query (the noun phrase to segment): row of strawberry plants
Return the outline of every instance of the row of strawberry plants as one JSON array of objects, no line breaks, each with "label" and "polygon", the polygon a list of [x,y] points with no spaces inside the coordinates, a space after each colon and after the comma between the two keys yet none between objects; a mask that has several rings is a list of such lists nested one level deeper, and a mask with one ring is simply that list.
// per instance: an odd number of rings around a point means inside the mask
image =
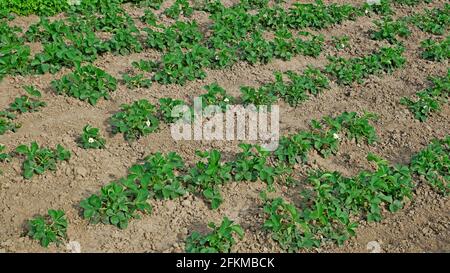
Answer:
[{"label": "row of strawberry plants", "polygon": [[[38,23],[30,27],[25,36],[27,40],[45,42],[43,52],[37,54],[30,60],[30,51],[28,46],[17,45],[4,54],[11,61],[4,65],[11,68],[4,72],[15,73],[37,73],[56,72],[64,66],[72,67],[83,62],[91,62],[101,54],[109,51],[114,53],[123,54],[143,51],[143,46],[140,41],[140,34],[131,17],[115,2],[105,4],[100,1],[100,7],[93,9],[83,2],[81,6],[76,6],[74,11],[68,13],[69,17],[65,20],[50,21],[44,18]],[[237,60],[235,56],[238,51],[238,58],[252,63],[269,61],[272,57],[288,59],[297,54],[316,56],[320,53],[323,40],[320,36],[315,36],[310,40],[305,41],[299,38],[293,38],[291,32],[284,28],[276,32],[276,37],[273,41],[267,42],[262,38],[262,31],[258,27],[254,28],[256,19],[250,19],[252,29],[247,29],[240,27],[238,31],[245,33],[238,41],[236,45],[229,43],[237,36],[223,36],[222,33],[233,33],[233,27],[227,17],[234,16],[243,23],[249,18],[258,18],[258,16],[248,14],[245,2],[229,8],[222,8],[220,13],[223,19],[218,18],[212,27],[213,33],[211,37],[200,43],[201,34],[197,31],[196,35],[197,40],[191,42],[191,46],[195,48],[186,53],[178,50],[178,42],[175,42],[176,47],[163,56],[154,80],[165,83],[175,82],[180,83],[197,78],[201,78],[205,75],[202,69],[210,66],[219,68],[230,65]],[[314,4],[298,4],[292,13],[303,11],[313,13],[317,11],[324,13],[318,20],[334,20],[331,15],[335,15],[335,18],[345,18],[347,15],[336,16],[341,13],[347,14],[356,9],[346,5],[342,6],[332,5],[328,6],[320,2]],[[114,37],[104,42],[96,37],[95,31],[111,32]],[[158,39],[167,35],[156,35],[154,31],[149,30],[149,45],[159,44]],[[192,27],[181,27],[180,37],[190,37]],[[101,11],[106,17],[95,16],[96,11]],[[189,69],[174,71],[180,65]],[[301,22],[316,21],[307,17]],[[173,36],[167,34],[168,40],[172,43]],[[213,18],[220,12],[211,14]],[[17,54],[20,58],[12,57]],[[343,20],[338,19],[335,24]],[[179,25],[184,23],[175,22]]]},{"label": "row of strawberry plants", "polygon": [[433,84],[429,87],[416,93],[417,99],[407,98],[409,97],[404,97],[400,100],[401,104],[407,106],[409,110],[413,113],[415,118],[422,122],[426,120],[433,112],[438,112],[441,110],[441,106],[447,102],[450,94],[450,70],[448,70],[446,76],[442,77],[432,77],[429,79]]},{"label": "row of strawberry plants", "polygon": [[[147,202],[148,198],[171,199],[184,195],[187,191],[201,194],[209,201],[213,209],[217,208],[223,201],[219,190],[221,186],[232,181],[255,181],[259,179],[267,183],[270,189],[277,175],[283,173],[283,164],[271,165],[269,159],[272,155],[258,146],[243,144],[239,145],[242,150],[237,156],[235,160],[230,162],[221,163],[221,153],[215,150],[202,152],[197,151],[197,155],[202,159],[189,169],[184,163],[180,156],[175,153],[164,155],[158,153],[146,158],[143,164],[138,164],[131,167],[128,175],[103,187],[100,194],[95,194],[82,201],[81,206],[84,210],[84,217],[95,223],[100,221],[123,228],[127,226],[129,220],[137,216],[137,211],[148,212],[150,208]],[[330,134],[336,150],[340,140],[340,133],[347,135],[351,138],[366,139],[371,143],[374,139],[374,129],[368,122],[370,116],[359,116],[354,113],[345,113],[335,118],[328,117],[324,119],[322,128],[317,127],[320,122],[313,122],[314,131],[309,134],[311,138],[305,141],[310,145],[308,149],[321,149],[319,143],[324,143]],[[302,157],[307,150],[298,151],[296,142],[288,143],[282,141],[279,151],[275,153],[279,158],[283,155],[294,157]],[[299,134],[308,134],[307,131]]]},{"label": "row of strawberry plants", "polygon": [[444,195],[450,194],[450,136],[446,136],[444,139],[432,141],[430,145],[413,156],[409,167],[404,165],[390,166],[388,162],[370,153],[366,159],[374,162],[376,166],[376,171],[363,171],[353,177],[346,177],[338,172],[320,171],[311,172],[304,182],[304,189],[300,194],[299,202],[295,204],[287,202],[281,198],[269,198],[263,192],[265,219],[264,228],[270,232],[272,239],[279,243],[280,247],[287,251],[293,252],[303,248],[317,247],[329,243],[336,243],[340,245],[355,234],[356,229],[360,220],[373,221],[377,222],[382,220],[383,211],[395,212],[403,207],[407,199],[411,199],[416,185],[413,181],[413,175],[420,175],[438,192]]},{"label": "row of strawberry plants", "polygon": [[[265,192],[260,193],[264,203],[264,211],[266,219],[262,227],[270,232],[272,239],[279,243],[284,250],[293,252],[303,248],[318,247],[325,243],[342,243],[355,234],[359,220],[374,221],[381,221],[385,210],[395,212],[402,208],[411,197],[416,185],[413,181],[413,175],[419,175],[435,189],[443,195],[448,195],[450,191],[450,135],[440,139],[435,139],[426,147],[413,156],[409,167],[402,165],[391,166],[386,160],[372,154],[366,158],[376,164],[376,171],[362,171],[354,177],[346,177],[339,173],[319,170],[311,172],[304,181],[304,188],[300,194],[299,204],[292,204],[280,198],[269,198]],[[151,207],[146,201],[149,197],[168,198],[175,198],[184,194],[185,190],[179,187],[181,180],[177,175],[183,168],[182,158],[173,152],[165,156],[158,153],[147,158],[144,164],[133,165],[128,176],[103,187],[100,195],[94,195],[82,201],[80,205],[84,210],[84,217],[95,223],[100,222],[126,228],[130,219],[139,216],[138,211],[150,213]],[[212,222],[208,225],[213,231],[204,235],[194,232],[186,238],[185,251],[206,253],[217,252],[228,253],[236,242],[236,234],[240,239],[245,235],[241,226],[224,217],[220,225],[216,225]],[[62,210],[49,210],[47,216],[37,216],[29,221],[28,235],[37,240],[46,248],[51,242],[58,244],[67,239],[67,230],[68,222]],[[244,159],[242,167],[248,173],[250,161]],[[217,174],[217,164],[205,174]],[[253,175],[249,174],[244,180],[251,181]],[[249,148],[252,145],[243,145]]]}]

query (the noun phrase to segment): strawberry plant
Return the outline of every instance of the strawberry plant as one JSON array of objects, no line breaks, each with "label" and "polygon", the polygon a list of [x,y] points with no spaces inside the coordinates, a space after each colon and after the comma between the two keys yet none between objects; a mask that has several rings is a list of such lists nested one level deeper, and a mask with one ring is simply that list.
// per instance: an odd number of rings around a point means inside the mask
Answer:
[{"label": "strawberry plant", "polygon": [[[34,112],[39,110],[39,108],[47,106],[46,105],[46,103],[30,97],[25,95],[22,96],[17,98],[10,105],[8,111],[13,112],[23,113],[30,112]],[[41,93],[34,87],[32,86],[25,86],[24,88],[29,95],[36,97],[41,97]]]},{"label": "strawberry plant", "polygon": [[410,98],[404,97],[400,100],[400,103],[408,107],[409,110],[413,113],[415,118],[423,122],[431,115],[431,113],[440,111],[442,102],[443,104],[448,100],[450,89],[450,69],[445,77],[431,77],[430,79],[432,82],[432,86],[421,91],[416,93],[418,99],[414,100]]},{"label": "strawberry plant", "polygon": [[322,1],[318,0],[313,3],[294,3],[288,12],[288,26],[297,29],[303,29],[308,27],[313,28],[320,29],[341,23],[345,20],[353,19],[360,14],[357,8],[347,4],[341,5],[325,5]]},{"label": "strawberry plant", "polygon": [[59,161],[68,161],[71,156],[70,152],[60,145],[58,144],[55,149],[52,149],[44,147],[39,147],[38,143],[33,142],[29,147],[25,145],[21,145],[16,148],[16,153],[25,157],[23,164],[23,177],[27,179],[31,179],[34,174],[43,174],[46,170],[56,171],[56,163]]},{"label": "strawberry plant", "polygon": [[133,61],[132,64],[133,67],[140,70],[144,72],[153,72],[158,66],[158,64],[150,60],[142,60],[142,59],[138,61]]},{"label": "strawberry plant", "polygon": [[288,136],[283,136],[280,140],[278,147],[274,154],[279,161],[291,164],[306,162],[308,153],[313,149],[320,153],[324,157],[337,152],[342,133],[346,135],[349,139],[354,139],[358,142],[364,139],[371,145],[376,139],[376,135],[374,127],[368,121],[375,119],[375,115],[368,113],[360,116],[354,112],[345,112],[335,118],[328,116],[324,117],[321,121],[311,120],[311,131],[301,131],[295,134]]},{"label": "strawberry plant", "polygon": [[332,43],[337,50],[342,50],[347,47],[349,46],[349,37],[346,35],[342,35],[344,36],[333,36],[332,39]]},{"label": "strawberry plant", "polygon": [[108,41],[107,41],[105,45],[108,51],[122,55],[127,55],[131,53],[137,52],[141,52],[143,49],[141,42],[139,40],[139,31],[136,29],[121,28],[116,30],[112,38]]},{"label": "strawberry plant", "polygon": [[264,86],[257,88],[245,86],[241,86],[240,89],[242,102],[246,105],[252,104],[256,106],[262,106],[266,105],[270,107],[273,103],[277,101],[278,98],[272,89],[267,87],[268,86]]},{"label": "strawberry plant", "polygon": [[5,9],[9,12],[15,13],[19,15],[28,15],[33,14],[49,16],[66,10],[69,6],[68,1],[52,0],[10,0],[12,1],[7,1],[1,4],[0,5],[1,9]]},{"label": "strawberry plant", "polygon": [[121,111],[118,112],[111,117],[110,122],[112,129],[113,134],[123,133],[126,140],[136,140],[141,137],[145,136],[157,130],[159,125],[159,122],[155,115],[156,111],[156,107],[146,100],[142,99],[143,100],[136,101],[130,105],[125,104],[121,105]]},{"label": "strawberry plant", "polygon": [[106,72],[90,64],[82,67],[77,67],[73,73],[63,76],[61,79],[52,81],[52,86],[56,91],[57,94],[64,94],[82,100],[82,101],[87,100],[90,104],[95,105],[100,98],[109,99],[110,97],[109,93],[116,90],[117,86],[117,80]]},{"label": "strawberry plant", "polygon": [[237,156],[236,160],[230,163],[232,167],[232,172],[233,180],[238,182],[241,181],[250,181],[254,182],[258,179],[265,182],[270,186],[273,184],[275,175],[277,174],[277,170],[273,167],[268,164],[270,153],[266,151],[261,147],[256,145],[244,144],[242,143],[238,146],[243,150]]},{"label": "strawberry plant", "polygon": [[204,108],[210,105],[214,105],[219,107],[223,110],[225,111],[228,107],[228,105],[232,104],[234,102],[234,98],[226,93],[225,89],[224,89],[215,82],[209,85],[204,86],[204,89],[209,92],[200,96],[202,100],[203,108]]},{"label": "strawberry plant", "polygon": [[187,105],[184,101],[170,98],[161,98],[159,101],[158,115],[160,119],[169,124],[174,122],[178,119],[177,117],[173,117],[172,112],[175,106]]},{"label": "strawberry plant", "polygon": [[0,111],[0,135],[2,135],[9,131],[15,132],[22,126],[19,124],[15,123],[10,120],[13,120],[15,117],[15,115],[9,112],[5,111]]},{"label": "strawberry plant", "polygon": [[238,236],[242,239],[244,235],[244,232],[240,225],[236,224],[232,221],[225,217],[224,217],[219,227],[211,221],[207,226],[213,230],[210,234],[202,235],[197,232],[193,232],[186,240],[186,253],[229,253],[232,247],[235,243],[234,235]]},{"label": "strawberry plant", "polygon": [[205,198],[211,203],[211,208],[214,209],[218,208],[223,201],[220,193],[218,187],[219,186],[231,180],[231,165],[222,163],[220,162],[221,158],[221,153],[216,150],[202,152],[200,151],[196,151],[196,155],[202,158],[205,161],[200,161],[195,164],[183,178],[191,191],[196,191],[200,190]]},{"label": "strawberry plant", "polygon": [[400,20],[394,21],[391,17],[387,17],[375,22],[376,27],[377,26],[378,30],[371,32],[371,38],[375,40],[386,40],[392,44],[397,42],[397,36],[403,38],[408,37],[411,33],[405,21]]},{"label": "strawberry plant", "polygon": [[152,83],[150,79],[146,79],[144,74],[139,74],[132,76],[130,74],[126,73],[122,75],[124,83],[125,83],[126,87],[131,89],[140,88],[150,88]]},{"label": "strawberry plant", "polygon": [[324,71],[337,78],[338,83],[348,85],[356,81],[360,82],[369,75],[384,72],[390,73],[395,69],[403,66],[406,60],[402,55],[404,48],[400,46],[395,47],[383,47],[377,52],[361,58],[359,57],[347,59],[340,57],[328,57],[329,61]]},{"label": "strawberry plant", "polygon": [[206,73],[203,68],[210,66],[210,58],[211,52],[208,48],[201,46],[193,46],[193,48],[185,53],[179,48],[164,55],[161,62],[160,67],[153,77],[154,80],[162,84],[169,84],[174,83],[184,85],[187,81],[191,81],[195,79],[202,79],[206,77]]},{"label": "strawberry plant", "polygon": [[62,67],[71,67],[78,66],[84,61],[89,59],[84,56],[82,52],[74,47],[76,46],[66,44],[63,40],[59,39],[59,40],[51,43],[43,44],[44,48],[43,52],[37,53],[31,61],[29,69],[34,73],[38,74],[51,73],[55,73],[59,71]]},{"label": "strawberry plant", "polygon": [[421,42],[421,50],[422,48],[421,56],[425,59],[433,61],[442,61],[446,60],[450,58],[450,36],[447,36],[444,40],[440,41],[436,41],[431,39],[427,39]]},{"label": "strawberry plant", "polygon": [[450,136],[447,136],[442,139],[435,139],[426,147],[412,157],[411,164],[411,170],[423,177],[435,190],[444,195],[450,194]]},{"label": "strawberry plant", "polygon": [[79,139],[79,143],[82,148],[87,149],[101,149],[105,147],[106,140],[100,136],[100,130],[97,128],[95,128],[90,125],[86,125],[83,129],[83,133]]},{"label": "strawberry plant", "polygon": [[151,213],[151,206],[147,203],[148,195],[148,190],[141,188],[128,188],[117,182],[113,182],[102,187],[100,194],[96,195],[94,194],[80,202],[80,206],[83,210],[83,217],[89,220],[91,224],[96,224],[100,222],[104,224],[110,224],[116,226],[121,229],[126,229],[131,218],[139,218],[138,212],[147,213]]},{"label": "strawberry plant", "polygon": [[140,18],[141,21],[151,26],[157,26],[157,22],[158,18],[157,17],[150,9],[148,9],[144,11],[144,15]]},{"label": "strawberry plant", "polygon": [[124,184],[130,188],[134,188],[136,184],[140,188],[148,189],[150,197],[154,197],[160,199],[173,199],[184,195],[187,192],[182,184],[182,178],[177,174],[184,170],[184,163],[182,159],[178,154],[172,152],[165,155],[159,153],[146,157],[143,164],[133,165],[129,170],[129,174],[126,179]]},{"label": "strawberry plant", "polygon": [[64,211],[58,210],[48,209],[48,215],[44,216],[38,216],[28,221],[28,236],[36,240],[40,241],[40,243],[43,247],[47,247],[51,243],[55,243],[58,245],[67,239],[67,231],[68,223]]},{"label": "strawberry plant", "polygon": [[190,7],[189,2],[186,0],[176,0],[169,8],[164,11],[165,14],[170,18],[174,19],[178,19],[180,15],[182,15],[186,17],[190,17],[194,11],[192,7]]},{"label": "strawberry plant", "polygon": [[263,37],[261,32],[258,31],[251,34],[250,40],[244,40],[239,43],[239,49],[241,53],[242,51],[240,58],[252,64],[261,63],[265,64],[269,62],[273,57],[273,49],[272,44]]},{"label": "strawberry plant", "polygon": [[423,31],[429,33],[437,35],[443,35],[447,30],[450,23],[450,4],[446,3],[443,8],[435,8],[430,10],[426,10],[424,13],[413,16],[411,20],[415,25]]},{"label": "strawberry plant", "polygon": [[149,7],[153,9],[159,10],[161,6],[164,1],[165,0],[143,0],[145,1],[140,1],[141,6],[144,6]]},{"label": "strawberry plant", "polygon": [[[8,153],[6,153],[4,152],[6,148],[5,145],[0,144],[0,163],[7,162],[9,162],[11,158],[11,155]],[[0,175],[2,174],[2,170],[0,168]]]},{"label": "strawberry plant", "polygon": [[277,198],[273,200],[265,200],[264,212],[266,216],[266,220],[263,225],[264,229],[270,231],[272,239],[279,243],[282,249],[292,252],[296,251],[301,248],[308,248],[320,245],[320,241],[314,234],[310,227],[301,221],[300,211],[293,205],[285,201],[281,198]]},{"label": "strawberry plant", "polygon": [[303,75],[299,75],[292,71],[288,71],[284,73],[289,78],[289,82],[285,82],[283,79],[283,74],[279,72],[275,72],[275,82],[266,85],[269,89],[273,90],[274,93],[292,106],[294,107],[301,103],[309,98],[309,94],[318,95],[324,89],[329,88],[329,81],[327,77],[319,70],[313,67],[309,67],[304,71]]}]

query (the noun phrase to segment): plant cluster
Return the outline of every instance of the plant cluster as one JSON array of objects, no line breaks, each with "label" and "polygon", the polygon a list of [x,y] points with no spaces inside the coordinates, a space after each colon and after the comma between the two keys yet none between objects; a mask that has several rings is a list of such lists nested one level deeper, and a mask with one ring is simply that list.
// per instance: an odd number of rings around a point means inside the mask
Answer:
[{"label": "plant cluster", "polygon": [[48,215],[42,216],[38,216],[28,221],[28,236],[36,240],[40,241],[40,243],[43,247],[47,247],[51,243],[55,243],[58,245],[67,239],[67,231],[68,223],[64,211],[58,210],[48,209]]},{"label": "plant cluster", "polygon": [[340,141],[344,135],[350,139],[354,139],[357,141],[366,140],[368,144],[372,144],[376,139],[375,128],[368,122],[376,117],[372,114],[368,113],[360,116],[354,112],[345,112],[334,118],[328,116],[323,118],[322,121],[311,121],[311,131],[304,131],[288,136],[283,136],[280,140],[278,148],[274,153],[278,161],[292,164],[301,163],[307,161],[308,152],[314,149],[325,157],[331,154],[335,154],[338,149]]},{"label": "plant cluster", "polygon": [[209,234],[203,235],[197,232],[193,232],[186,240],[186,253],[229,253],[232,247],[235,243],[235,235],[241,238],[244,236],[244,232],[241,226],[228,219],[227,217],[224,217],[220,225],[218,226],[212,222],[208,223],[208,227],[213,230]]},{"label": "plant cluster", "polygon": [[408,108],[414,115],[414,117],[422,122],[427,120],[428,117],[434,112],[439,112],[442,104],[448,101],[449,96],[450,92],[450,69],[445,77],[431,77],[430,80],[432,82],[432,86],[416,93],[417,99],[407,98],[409,97],[403,97],[400,101],[400,103],[408,107]]},{"label": "plant cluster", "polygon": [[434,189],[444,195],[450,194],[450,136],[447,136],[442,139],[435,139],[425,148],[415,155],[413,157],[411,161],[411,170],[423,177]]},{"label": "plant cluster", "polygon": [[105,139],[101,137],[99,129],[91,126],[92,125],[87,125],[83,127],[83,132],[79,140],[79,143],[82,148],[87,149],[101,149],[105,147],[106,141]]},{"label": "plant cluster", "polygon": [[22,126],[19,124],[12,121],[17,118],[17,114],[22,114],[28,112],[35,112],[46,105],[46,103],[37,99],[41,97],[41,92],[32,86],[24,86],[24,90],[26,91],[28,95],[23,95],[15,99],[9,106],[6,110],[0,112],[0,135],[1,135],[9,131],[15,132]]},{"label": "plant cluster", "polygon": [[40,147],[37,142],[32,142],[30,146],[23,145],[19,145],[16,149],[16,153],[25,157],[23,164],[23,177],[27,179],[31,179],[35,174],[42,174],[48,170],[55,171],[57,167],[56,168],[57,161],[67,161],[71,158],[71,153],[62,146],[58,144],[55,149],[44,147]]},{"label": "plant cluster", "polygon": [[360,82],[369,75],[384,72],[390,73],[394,70],[403,66],[406,60],[402,55],[404,48],[400,46],[394,47],[382,47],[379,51],[366,56],[347,59],[340,57],[329,56],[329,64],[325,67],[326,72],[335,77],[339,83],[348,85],[356,81]]},{"label": "plant cluster", "polygon": [[90,64],[82,67],[77,67],[74,72],[64,76],[60,79],[56,80],[51,83],[57,94],[64,94],[79,99],[83,101],[87,100],[90,104],[95,105],[100,98],[109,99],[111,95],[108,93],[115,91],[117,87],[117,80],[106,72]]},{"label": "plant cluster", "polygon": [[441,61],[439,62],[446,60],[450,58],[450,36],[447,36],[444,40],[440,41],[433,40],[431,39],[427,39],[421,42],[421,50],[422,48],[421,56],[425,59],[433,61]]},{"label": "plant cluster", "polygon": [[145,136],[157,130],[159,126],[159,121],[156,115],[156,107],[145,99],[141,99],[143,100],[136,101],[130,105],[126,104],[121,105],[121,110],[113,115],[110,120],[111,125],[113,134],[123,133],[125,139],[130,141],[139,139],[140,137]]},{"label": "plant cluster", "polygon": [[375,21],[375,25],[379,28],[371,33],[371,38],[375,40],[386,40],[390,43],[393,44],[398,42],[397,36],[404,38],[410,36],[411,32],[408,27],[406,22],[403,20],[393,20],[390,16],[378,21]]},{"label": "plant cluster", "polygon": [[384,160],[369,153],[368,160],[375,162],[377,168],[375,172],[363,171],[356,176],[349,178],[344,176],[337,172],[316,171],[308,176],[305,182],[308,186],[300,195],[300,204],[296,205],[290,204],[280,198],[270,200],[264,196],[266,203],[264,210],[266,217],[264,227],[272,233],[272,238],[279,243],[283,249],[293,252],[303,248],[318,247],[321,243],[334,242],[341,244],[351,236],[354,236],[357,225],[356,217],[361,217],[370,221],[378,221],[382,219],[381,210],[385,207],[394,212],[403,207],[405,197],[410,198],[414,187],[408,167],[404,166],[391,166]]}]

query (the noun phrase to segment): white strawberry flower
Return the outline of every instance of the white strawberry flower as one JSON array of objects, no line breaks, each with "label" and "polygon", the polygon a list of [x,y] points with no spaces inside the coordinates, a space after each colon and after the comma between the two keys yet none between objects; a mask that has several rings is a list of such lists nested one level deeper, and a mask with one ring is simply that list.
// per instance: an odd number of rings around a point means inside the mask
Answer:
[{"label": "white strawberry flower", "polygon": [[89,144],[90,143],[94,143],[95,141],[95,139],[91,137],[88,139]]},{"label": "white strawberry flower", "polygon": [[229,98],[225,98],[224,101],[225,102],[229,102]]},{"label": "white strawberry flower", "polygon": [[148,120],[147,119],[146,123],[145,123],[147,127],[150,127],[151,126],[151,122]]},{"label": "white strawberry flower", "polygon": [[333,136],[334,139],[338,139],[339,141],[340,137],[337,133],[334,133]]}]

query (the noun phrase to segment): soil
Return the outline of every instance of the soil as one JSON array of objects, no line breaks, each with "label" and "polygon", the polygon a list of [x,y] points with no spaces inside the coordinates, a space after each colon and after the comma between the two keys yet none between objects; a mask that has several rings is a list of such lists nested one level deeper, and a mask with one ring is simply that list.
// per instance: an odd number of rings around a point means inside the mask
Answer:
[{"label": "soil", "polygon": [[[185,238],[194,231],[206,232],[208,221],[219,222],[225,215],[245,228],[245,236],[233,248],[233,252],[282,252],[279,247],[262,228],[264,217],[259,192],[267,187],[263,182],[231,183],[222,188],[224,203],[216,210],[211,210],[203,199],[191,194],[175,200],[152,201],[153,213],[131,221],[127,230],[122,230],[110,225],[91,225],[80,216],[79,201],[100,190],[103,185],[126,175],[128,168],[146,156],[159,151],[163,152],[176,151],[190,164],[196,161],[195,150],[219,149],[228,159],[238,152],[237,141],[174,141],[166,124],[157,132],[128,144],[121,135],[107,135],[107,148],[102,150],[85,150],[78,147],[76,140],[85,125],[89,123],[105,132],[110,131],[107,119],[123,105],[144,98],[155,104],[160,97],[170,97],[192,101],[193,97],[204,93],[203,86],[216,81],[232,95],[239,96],[239,85],[257,86],[273,80],[273,72],[290,70],[301,72],[309,65],[324,67],[327,55],[360,56],[376,50],[388,43],[371,40],[368,33],[374,26],[372,22],[377,16],[360,18],[320,31],[328,42],[319,58],[298,56],[289,61],[275,60],[266,65],[251,65],[241,62],[226,70],[207,70],[207,79],[190,82],[183,86],[153,84],[151,88],[130,90],[121,83],[110,100],[100,100],[96,107],[72,98],[53,94],[49,83],[69,72],[67,68],[53,75],[22,76],[6,77],[0,84],[0,109],[6,108],[22,91],[22,85],[33,85],[43,91],[43,100],[49,105],[39,112],[20,115],[17,121],[23,125],[16,133],[8,133],[0,136],[0,142],[10,149],[36,140],[41,145],[54,147],[59,143],[73,152],[70,161],[59,164],[56,172],[47,172],[30,180],[22,179],[21,159],[15,158],[9,163],[0,163],[0,168],[4,173],[0,178],[0,252],[68,252],[65,246],[43,248],[35,241],[24,235],[27,220],[38,214],[45,214],[49,208],[64,209],[69,220],[68,239],[81,243],[81,252],[183,252]],[[313,153],[309,164],[296,168],[299,175],[312,168],[341,171],[344,175],[353,175],[362,170],[374,168],[365,160],[369,151],[382,156],[394,164],[408,164],[411,156],[423,148],[434,138],[441,138],[450,133],[450,105],[445,103],[440,112],[434,114],[424,123],[415,120],[410,112],[398,102],[402,96],[411,96],[429,85],[428,76],[433,75],[443,76],[447,72],[448,62],[430,62],[420,58],[419,42],[432,36],[412,27],[412,35],[405,40],[407,64],[391,74],[373,75],[360,84],[340,86],[332,81],[330,89],[294,108],[279,102],[281,116],[280,123],[281,135],[307,129],[310,120],[349,111],[377,113],[379,119],[374,123],[379,141],[371,146],[345,141],[341,144],[338,154],[325,159]],[[450,201],[432,190],[421,179],[417,179],[418,186],[410,203],[402,210],[393,214],[385,213],[381,223],[360,223],[357,235],[341,246],[327,245],[309,252],[371,252],[368,242],[377,241],[381,252],[450,252]],[[124,56],[104,55],[93,64],[118,78],[130,67],[133,60],[159,58],[160,54],[152,49],[141,53]],[[445,1],[433,1],[433,4],[422,4],[415,7],[395,7],[395,18],[433,7],[442,7]],[[345,35],[350,37],[349,47],[338,52],[331,43],[331,37]],[[275,194],[290,200],[297,193],[296,189],[277,184]],[[12,24],[26,28],[39,19],[35,16],[15,18]],[[201,25],[208,26],[208,15],[202,12],[195,12],[193,17]],[[137,18],[143,14],[142,8],[124,5],[132,17]],[[360,1],[323,1],[359,5]],[[42,50],[41,45],[32,45],[33,52]],[[231,4],[238,1],[221,1]]]}]

